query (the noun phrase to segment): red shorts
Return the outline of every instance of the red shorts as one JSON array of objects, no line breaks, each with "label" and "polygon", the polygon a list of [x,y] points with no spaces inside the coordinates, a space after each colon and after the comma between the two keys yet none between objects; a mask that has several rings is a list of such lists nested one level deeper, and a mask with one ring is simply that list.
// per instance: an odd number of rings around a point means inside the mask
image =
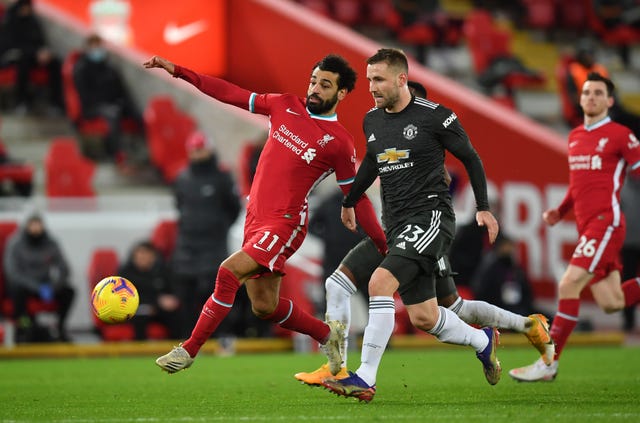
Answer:
[{"label": "red shorts", "polygon": [[596,224],[590,224],[581,232],[578,245],[575,249],[571,259],[570,264],[583,268],[589,272],[595,274],[590,284],[596,283],[615,270],[622,271],[622,266],[620,258],[620,253],[625,236],[625,225],[616,227],[604,224]]},{"label": "red shorts", "polygon": [[286,260],[294,254],[302,244],[307,234],[307,226],[299,225],[300,221],[296,219],[288,219],[284,218],[276,219],[269,219],[257,218],[247,210],[244,228],[244,237],[242,250],[261,265],[267,268],[272,272],[284,274],[284,267]]}]

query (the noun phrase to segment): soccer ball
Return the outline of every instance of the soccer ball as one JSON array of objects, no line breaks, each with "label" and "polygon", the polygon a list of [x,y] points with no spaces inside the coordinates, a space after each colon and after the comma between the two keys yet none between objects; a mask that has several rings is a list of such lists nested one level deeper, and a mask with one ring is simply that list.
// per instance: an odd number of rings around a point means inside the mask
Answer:
[{"label": "soccer ball", "polygon": [[93,290],[91,301],[92,308],[95,315],[102,321],[106,323],[122,323],[132,318],[135,314],[139,304],[139,297],[136,287],[128,279],[118,276],[109,276],[97,283]]}]

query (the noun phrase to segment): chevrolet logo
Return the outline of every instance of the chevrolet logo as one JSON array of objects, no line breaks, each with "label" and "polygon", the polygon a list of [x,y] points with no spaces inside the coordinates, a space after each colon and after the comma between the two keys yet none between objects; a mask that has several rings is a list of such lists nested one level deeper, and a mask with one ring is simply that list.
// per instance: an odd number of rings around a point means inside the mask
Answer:
[{"label": "chevrolet logo", "polygon": [[394,163],[398,163],[401,159],[405,159],[409,158],[409,154],[410,150],[396,150],[396,148],[388,148],[382,153],[377,154],[377,162],[382,163],[386,162],[391,164]]}]

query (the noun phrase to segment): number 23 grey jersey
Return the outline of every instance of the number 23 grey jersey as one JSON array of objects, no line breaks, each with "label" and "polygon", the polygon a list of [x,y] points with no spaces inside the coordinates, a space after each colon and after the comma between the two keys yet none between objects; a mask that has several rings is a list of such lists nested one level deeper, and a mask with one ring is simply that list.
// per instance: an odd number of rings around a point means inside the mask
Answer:
[{"label": "number 23 grey jersey", "polygon": [[[366,161],[375,166],[381,179],[384,224],[389,230],[411,217],[420,214],[424,215],[429,210],[437,209],[453,213],[450,197],[444,175],[445,150],[449,151],[462,162],[470,173],[470,179],[483,183],[486,197],[486,182],[481,162],[466,133],[460,124],[455,113],[443,106],[425,99],[414,97],[409,105],[403,110],[397,113],[389,113],[382,109],[375,108],[369,111],[364,119],[363,128],[367,143]],[[482,201],[478,201],[479,207]]]}]

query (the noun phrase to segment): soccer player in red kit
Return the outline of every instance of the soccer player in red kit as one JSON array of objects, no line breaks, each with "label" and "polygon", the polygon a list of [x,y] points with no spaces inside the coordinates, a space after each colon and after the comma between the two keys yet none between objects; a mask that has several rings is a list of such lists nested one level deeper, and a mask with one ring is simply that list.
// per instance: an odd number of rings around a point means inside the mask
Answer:
[{"label": "soccer player in red kit", "polygon": [[554,361],[549,367],[540,360],[529,366],[513,369],[508,373],[515,379],[521,381],[550,381],[555,379],[558,371],[558,361],[565,345],[578,320],[581,290],[589,286],[596,302],[608,314],[640,302],[640,276],[621,283],[621,268],[620,253],[625,235],[625,218],[620,209],[620,193],[627,167],[635,174],[640,175],[640,142],[628,128],[612,121],[607,112],[613,104],[614,85],[610,80],[597,73],[590,73],[582,88],[580,104],[584,111],[584,124],[571,131],[568,140],[569,187],[566,195],[559,207],[544,212],[543,219],[549,226],[557,223],[569,210],[573,209],[579,234],[579,240],[569,264],[559,283],[559,305],[550,333],[556,345]]},{"label": "soccer player in red kit", "polygon": [[[356,73],[342,57],[330,54],[313,66],[308,87],[306,99],[290,94],[257,94],[218,78],[202,75],[156,56],[144,63],[145,68],[162,68],[175,77],[183,79],[214,99],[270,117],[269,137],[259,160],[248,200],[242,248],[223,261],[219,269],[213,294],[206,302],[189,339],[155,362],[168,373],[174,373],[190,366],[199,350],[231,309],[237,291],[244,282],[255,314],[260,318],[272,321],[284,328],[306,334],[320,343],[331,364],[332,374],[339,373],[341,362],[339,343],[344,336],[344,326],[337,321],[323,322],[297,307],[293,301],[279,296],[279,288],[286,260],[300,247],[307,233],[308,219],[307,197],[314,187],[334,171],[341,189],[347,194],[355,176],[355,151],[353,138],[337,120],[336,106],[355,87]],[[369,198],[363,195],[356,206],[361,225],[382,252],[387,250],[385,237]]]}]

